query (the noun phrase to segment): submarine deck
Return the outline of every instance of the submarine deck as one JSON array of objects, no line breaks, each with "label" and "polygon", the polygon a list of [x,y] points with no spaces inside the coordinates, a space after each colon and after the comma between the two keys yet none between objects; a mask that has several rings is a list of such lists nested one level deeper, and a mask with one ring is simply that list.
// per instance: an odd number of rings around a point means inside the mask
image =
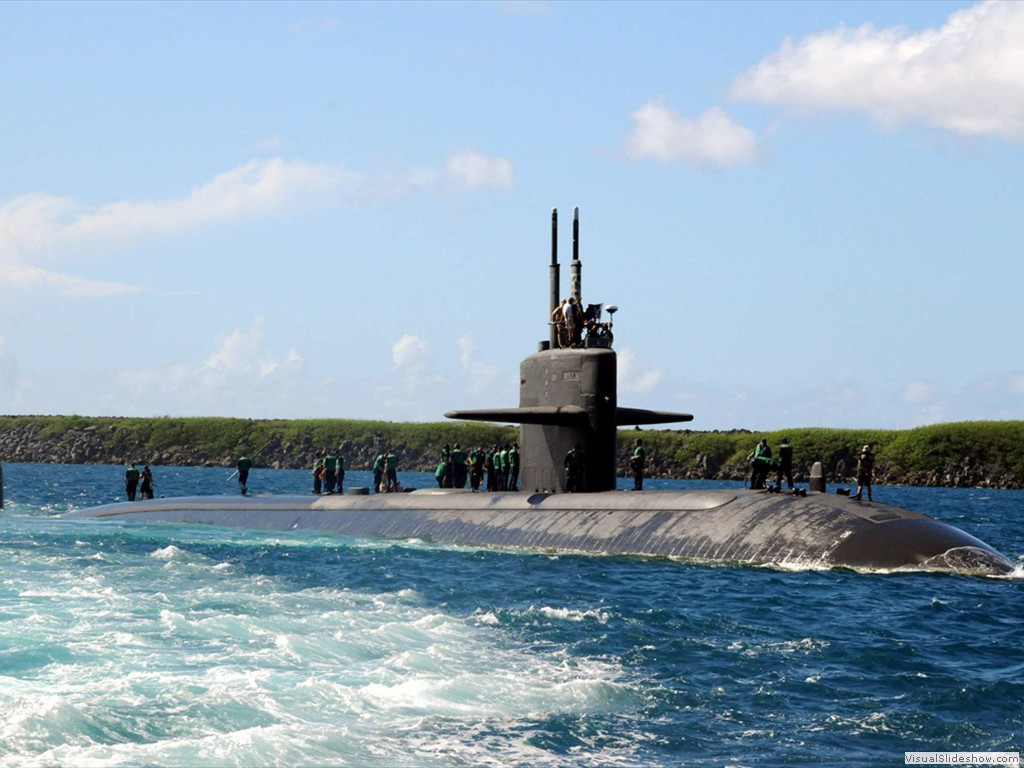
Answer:
[{"label": "submarine deck", "polygon": [[406,493],[366,495],[202,496],[123,502],[69,513],[64,517],[191,523],[270,530],[317,530],[349,535],[421,540],[460,545],[551,551],[672,557],[695,560],[863,568],[920,567],[1006,573],[1014,568],[1009,561],[975,537],[915,511],[815,492],[803,497],[746,490],[717,490],[578,493],[474,493],[465,490],[424,489]]}]

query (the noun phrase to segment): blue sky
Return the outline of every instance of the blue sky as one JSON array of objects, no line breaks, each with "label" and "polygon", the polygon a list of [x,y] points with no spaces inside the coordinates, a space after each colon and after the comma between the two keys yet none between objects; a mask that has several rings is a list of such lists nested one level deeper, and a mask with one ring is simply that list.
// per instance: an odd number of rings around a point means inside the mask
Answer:
[{"label": "blue sky", "polygon": [[212,415],[263,418],[324,417],[435,421],[448,409],[516,405],[519,363],[546,336],[550,211],[559,208],[563,264],[571,252],[571,209],[580,206],[584,301],[615,303],[621,405],[693,412],[692,429],[831,427],[901,428],[969,419],[1020,419],[1024,403],[1024,365],[1020,358],[1024,144],[1024,3],[897,2],[0,3],[0,412],[9,414]]}]

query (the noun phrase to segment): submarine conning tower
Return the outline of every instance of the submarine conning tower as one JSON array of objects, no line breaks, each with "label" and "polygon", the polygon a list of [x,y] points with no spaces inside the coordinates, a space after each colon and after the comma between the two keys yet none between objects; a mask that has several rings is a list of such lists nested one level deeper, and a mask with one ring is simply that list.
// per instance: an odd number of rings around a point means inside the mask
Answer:
[{"label": "submarine conning tower", "polygon": [[[689,414],[619,407],[617,401],[617,358],[612,346],[611,323],[600,323],[601,304],[587,307],[587,319],[594,321],[587,335],[559,332],[556,310],[561,306],[560,267],[558,260],[558,210],[553,208],[549,291],[548,340],[540,342],[539,351],[523,360],[520,367],[520,406],[515,408],[450,411],[444,416],[454,419],[520,423],[521,427],[521,455],[520,488],[528,492],[560,492],[565,490],[564,460],[568,451],[578,444],[583,454],[583,490],[590,492],[614,490],[616,486],[616,459],[617,427],[627,425],[642,425],[690,421],[693,417]],[[579,324],[583,324],[582,264],[579,258],[579,215],[576,207],[573,219],[573,246],[570,295],[580,315]]]}]

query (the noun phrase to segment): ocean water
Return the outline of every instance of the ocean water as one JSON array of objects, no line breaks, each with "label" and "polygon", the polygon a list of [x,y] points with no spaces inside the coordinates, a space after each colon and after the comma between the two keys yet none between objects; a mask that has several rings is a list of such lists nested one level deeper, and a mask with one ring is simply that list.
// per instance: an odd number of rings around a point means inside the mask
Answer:
[{"label": "ocean water", "polygon": [[[698,564],[651,559],[499,551],[323,535],[57,519],[61,512],[120,499],[123,467],[6,464],[6,502],[0,529],[0,766],[902,766],[904,751],[1024,751],[1024,577],[988,578],[926,573],[865,573]],[[876,499],[925,512],[982,538],[1015,561],[1024,558],[1024,492],[877,487]],[[226,469],[154,467],[156,495],[238,492]],[[309,485],[306,471],[256,470],[249,482],[253,492],[301,492]],[[433,478],[412,473],[399,477],[406,486],[428,486]],[[651,486],[692,487],[709,484],[649,480]],[[349,473],[349,484],[368,485],[366,473]]]}]

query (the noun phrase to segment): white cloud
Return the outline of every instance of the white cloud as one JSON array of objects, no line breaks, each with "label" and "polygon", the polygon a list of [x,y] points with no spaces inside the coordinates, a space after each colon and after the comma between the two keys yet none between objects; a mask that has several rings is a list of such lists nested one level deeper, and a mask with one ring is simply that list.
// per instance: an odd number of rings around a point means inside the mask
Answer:
[{"label": "white cloud", "polygon": [[753,132],[735,122],[721,108],[710,108],[693,120],[682,115],[658,100],[651,100],[630,114],[635,126],[626,138],[626,154],[635,159],[651,158],[665,162],[678,163],[699,167],[728,167],[754,162],[758,155],[757,141]]},{"label": "white cloud", "polygon": [[312,33],[320,32],[327,33],[333,33],[343,26],[342,19],[333,17],[317,22],[306,19],[300,20],[290,24],[286,28],[287,33],[296,36]]},{"label": "white cloud", "polygon": [[923,424],[938,423],[946,420],[948,411],[938,386],[930,382],[914,381],[907,384],[899,391],[897,398],[904,412],[904,421],[909,415],[909,419],[914,425]]},{"label": "white cloud", "polygon": [[430,364],[432,358],[429,344],[419,337],[411,334],[405,334],[392,345],[392,361],[397,372],[409,371],[416,372],[421,371]]},{"label": "white cloud", "polygon": [[388,383],[373,388],[373,399],[387,411],[409,414],[414,412],[416,418],[422,418],[420,411],[424,402],[428,400],[435,394],[431,390],[444,380],[434,369],[434,361],[429,342],[413,334],[405,334],[392,345],[392,376]]},{"label": "white cloud", "polygon": [[280,150],[283,144],[283,140],[281,134],[273,134],[257,141],[251,147],[252,151],[259,152],[276,152]]},{"label": "white cloud", "polygon": [[290,413],[308,388],[303,385],[303,358],[293,347],[283,357],[266,346],[263,317],[255,317],[248,328],[236,328],[221,339],[218,346],[201,365],[175,364],[160,368],[122,370],[115,374],[109,395],[113,409],[120,413],[140,413],[215,414],[241,417],[254,416],[248,409],[254,407],[264,411]]},{"label": "white cloud", "polygon": [[70,275],[47,271],[37,267],[0,261],[0,284],[23,290],[31,290],[71,298],[99,298],[140,292],[142,288],[128,284],[105,281],[91,280]]},{"label": "white cloud", "polygon": [[302,198],[313,198],[356,178],[340,167],[272,159],[264,161],[255,160],[219,175],[184,198],[161,201],[121,201],[88,210],[68,199],[36,195],[18,198],[0,208],[0,257],[8,258],[28,251],[86,242],[114,242],[168,235],[246,216],[270,212]]},{"label": "white cloud", "polygon": [[478,359],[476,341],[472,336],[467,334],[459,338],[460,360],[462,373],[468,379],[468,392],[472,394],[480,394],[490,390],[498,378],[498,365],[486,363]]},{"label": "white cloud", "polygon": [[[281,361],[264,347],[264,317],[255,317],[247,330],[237,328],[224,338],[219,348],[208,357],[201,369],[201,375],[208,377],[234,376],[239,375],[263,379],[271,376],[281,368]],[[292,348],[286,359],[286,364],[294,368],[302,366],[302,357]]]},{"label": "white cloud", "polygon": [[910,382],[902,388],[899,394],[899,401],[907,405],[916,406],[921,406],[926,405],[934,401],[939,391],[936,386],[927,382]]},{"label": "white cloud", "polygon": [[989,135],[1013,139],[1024,139],[1024,2],[986,2],[952,14],[941,29],[930,29],[911,34],[899,29],[876,29],[868,24],[853,30],[842,26],[795,42],[787,40],[781,49],[738,77],[731,89],[732,97],[768,104],[827,110],[864,110],[885,126],[917,121],[964,136]]},{"label": "white cloud", "polygon": [[87,208],[70,199],[38,194],[20,196],[0,206],[0,283],[23,289],[43,291],[61,297],[109,296],[141,291],[139,286],[91,280],[44,269],[29,262],[69,257],[67,251],[86,245],[125,243],[166,236],[251,215],[270,213],[303,199],[313,199],[357,178],[340,167],[274,160],[253,161],[218,176],[184,198],[161,201],[120,201],[94,208]]},{"label": "white cloud", "polygon": [[143,287],[80,277],[45,268],[39,263],[67,260],[80,253],[83,247],[110,247],[167,237],[252,216],[273,214],[297,205],[320,203],[326,196],[343,192],[351,199],[367,201],[393,200],[418,192],[441,194],[456,189],[467,190],[490,187],[506,188],[512,185],[512,166],[508,160],[464,151],[447,158],[444,171],[434,168],[412,168],[397,173],[368,175],[351,172],[342,166],[273,159],[252,161],[221,174],[182,198],[157,201],[119,201],[96,207],[84,206],[75,200],[42,194],[23,195],[0,205],[0,285],[64,298],[105,297],[143,291]]},{"label": "white cloud", "polygon": [[446,161],[446,169],[449,179],[453,186],[459,189],[468,189],[488,188],[509,189],[513,187],[513,170],[511,162],[504,158],[489,156],[470,150],[449,155]]},{"label": "white cloud", "polygon": [[630,347],[622,347],[617,353],[618,383],[618,392],[628,394],[641,394],[649,392],[664,379],[664,370],[658,367],[652,367],[643,362]]}]

